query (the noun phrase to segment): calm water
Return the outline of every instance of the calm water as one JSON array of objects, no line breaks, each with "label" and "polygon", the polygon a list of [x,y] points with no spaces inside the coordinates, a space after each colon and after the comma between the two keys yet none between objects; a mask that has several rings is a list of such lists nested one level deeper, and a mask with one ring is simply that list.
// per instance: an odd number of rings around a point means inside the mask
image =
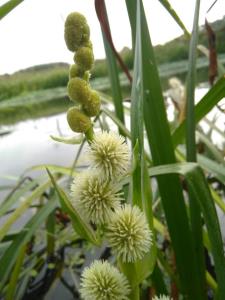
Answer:
[{"label": "calm water", "polygon": [[[43,118],[36,120],[29,120],[18,124],[12,127],[0,128],[13,131],[5,136],[0,136],[0,188],[4,186],[12,186],[16,183],[16,178],[20,176],[24,171],[34,165],[45,164],[55,164],[63,166],[71,166],[79,146],[75,145],[67,145],[53,141],[50,137],[50,135],[62,136],[69,136],[73,135],[72,131],[69,128],[66,119],[66,114],[62,114],[51,117]],[[72,299],[71,294],[60,285],[53,291],[48,293],[46,299]],[[224,131],[224,116],[218,113],[218,109],[214,108],[207,117],[211,120],[213,120],[214,116],[219,115],[216,123],[219,128]],[[223,234],[224,241],[225,243],[225,215],[218,209],[218,213]],[[214,142],[221,148],[224,142],[225,142],[218,133],[214,131],[212,137]],[[203,87],[196,90],[196,99],[197,101],[206,93],[207,88]],[[173,121],[174,109],[172,105],[169,105],[167,110],[169,120]],[[9,191],[10,189],[0,191],[0,202]],[[203,129],[207,132],[210,128],[206,123],[202,122]],[[20,225],[25,222],[28,216],[24,216],[20,221]],[[33,171],[32,176],[38,175],[39,173]],[[127,118],[127,124],[129,124],[129,118]],[[110,121],[111,125],[116,129]]]}]

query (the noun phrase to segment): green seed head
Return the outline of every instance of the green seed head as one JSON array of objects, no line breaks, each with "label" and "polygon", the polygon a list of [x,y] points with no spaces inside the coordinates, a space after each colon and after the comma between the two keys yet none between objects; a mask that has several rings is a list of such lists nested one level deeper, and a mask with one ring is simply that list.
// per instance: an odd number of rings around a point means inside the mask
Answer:
[{"label": "green seed head", "polygon": [[91,41],[90,40],[84,44],[85,47],[89,47],[92,51],[93,50],[93,46]]},{"label": "green seed head", "polygon": [[83,76],[83,72],[82,71],[79,67],[78,65],[74,64],[72,65],[71,66],[69,72],[69,76],[70,80],[72,78],[78,77],[82,77]]},{"label": "green seed head", "polygon": [[93,66],[94,60],[93,52],[91,48],[87,47],[80,47],[75,54],[74,59],[75,62],[79,67],[81,69],[84,71],[91,70]]},{"label": "green seed head", "polygon": [[77,78],[71,78],[68,83],[67,90],[68,90],[68,94],[71,100],[79,103],[85,105],[89,102],[91,94],[91,91],[89,86],[87,82],[84,80],[80,78],[76,77]]},{"label": "green seed head", "polygon": [[67,120],[70,127],[74,132],[85,133],[92,125],[90,118],[85,115],[77,109],[74,107],[73,107],[69,109],[67,113]]},{"label": "green seed head", "polygon": [[86,115],[88,115],[90,117],[96,116],[99,113],[101,104],[100,97],[97,91],[92,90],[91,93],[90,99],[88,103],[84,105],[83,104],[83,109]]},{"label": "green seed head", "polygon": [[90,34],[90,30],[85,18],[82,14],[75,12],[73,12],[67,16],[67,18],[65,22],[65,27],[64,36],[66,44],[68,49],[73,52],[77,50],[80,47],[87,44],[89,40]]},{"label": "green seed head", "polygon": [[82,300],[129,300],[130,287],[128,281],[124,275],[118,271],[115,267],[111,265],[106,261],[94,261],[90,267],[85,268],[81,277],[81,287],[80,291]]}]

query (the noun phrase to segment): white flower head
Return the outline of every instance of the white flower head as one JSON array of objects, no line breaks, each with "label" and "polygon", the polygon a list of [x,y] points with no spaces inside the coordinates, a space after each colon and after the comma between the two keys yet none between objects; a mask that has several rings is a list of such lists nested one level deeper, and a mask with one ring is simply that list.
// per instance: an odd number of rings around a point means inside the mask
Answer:
[{"label": "white flower head", "polygon": [[154,296],[153,300],[171,300],[173,299],[168,296],[162,295],[158,296]]},{"label": "white flower head", "polygon": [[127,204],[117,209],[113,214],[110,221],[108,225],[106,235],[114,253],[119,258],[124,262],[133,262],[137,260],[142,259],[145,254],[149,252],[152,241],[152,233],[149,227],[146,219],[144,213],[136,206],[132,206]]},{"label": "white flower head", "polygon": [[128,281],[124,275],[106,261],[94,261],[90,267],[84,269],[84,271],[81,277],[81,287],[80,291],[82,299],[87,300],[129,300],[128,296],[130,292],[130,289]]},{"label": "white flower head", "polygon": [[83,172],[76,176],[72,185],[71,186],[72,204],[87,220],[92,222],[96,224],[102,224],[106,223],[109,219],[112,212],[120,206],[120,202],[122,199],[122,193],[118,191],[120,191],[120,185],[100,176],[96,170],[88,170]]},{"label": "white flower head", "polygon": [[107,176],[109,178],[117,178],[126,174],[129,168],[130,160],[129,148],[125,141],[125,138],[115,133],[104,131],[95,135],[93,140],[90,145],[90,151],[89,151],[91,163],[92,166],[99,169],[102,172],[103,176]]}]

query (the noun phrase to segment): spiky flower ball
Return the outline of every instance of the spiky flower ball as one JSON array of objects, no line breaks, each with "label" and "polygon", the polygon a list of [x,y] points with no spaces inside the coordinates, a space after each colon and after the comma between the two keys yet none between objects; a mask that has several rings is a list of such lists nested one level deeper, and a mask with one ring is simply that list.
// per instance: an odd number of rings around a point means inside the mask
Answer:
[{"label": "spiky flower ball", "polygon": [[120,202],[122,199],[120,191],[120,186],[106,179],[99,175],[99,173],[93,170],[87,170],[76,177],[71,187],[72,201],[72,205],[89,221],[91,221],[96,224],[103,224],[109,221],[112,212],[120,206]]},{"label": "spiky flower ball", "polygon": [[91,70],[93,66],[94,62],[94,57],[92,49],[89,47],[80,47],[75,54],[74,59],[75,62],[79,67],[81,69],[84,71]]},{"label": "spiky flower ball", "polygon": [[124,275],[106,261],[94,261],[90,267],[84,269],[84,271],[81,277],[81,287],[80,291],[82,299],[87,300],[129,300],[128,296],[130,292],[130,287],[128,281]]},{"label": "spiky flower ball", "polygon": [[80,78],[76,77],[77,78],[71,78],[68,83],[67,90],[68,90],[68,94],[71,100],[79,103],[84,104],[88,103],[90,97],[91,91],[89,86],[87,82],[84,80]]},{"label": "spiky flower ball", "polygon": [[97,91],[93,90],[92,89],[91,94],[89,100],[87,104],[83,105],[83,109],[86,115],[88,115],[90,117],[97,116],[100,111],[101,102],[100,97]]},{"label": "spiky flower ball", "polygon": [[116,256],[124,262],[133,262],[142,258],[148,252],[149,252],[152,241],[151,237],[152,235],[150,230],[146,219],[144,214],[137,206],[133,206],[126,204],[118,209],[113,213],[109,224],[108,225],[106,236],[107,236],[109,243]]},{"label": "spiky flower ball", "polygon": [[159,296],[154,296],[153,300],[172,300],[169,296],[161,295],[158,297]]},{"label": "spiky flower ball", "polygon": [[89,43],[90,34],[90,30],[86,20],[84,16],[81,14],[77,12],[73,12],[68,15],[65,22],[64,38],[68,49],[73,52],[76,51],[79,47],[84,46]]},{"label": "spiky flower ball", "polygon": [[71,107],[67,112],[67,120],[70,127],[74,132],[83,133],[85,133],[92,125],[92,123],[89,117],[88,117],[84,114],[74,107]]},{"label": "spiky flower ball", "polygon": [[117,178],[121,176],[126,174],[128,170],[129,166],[129,150],[128,146],[125,141],[124,137],[120,136],[116,133],[103,131],[103,132],[95,135],[91,144],[90,145],[90,152],[89,150],[90,155],[91,165],[99,169],[103,175],[110,179]]}]

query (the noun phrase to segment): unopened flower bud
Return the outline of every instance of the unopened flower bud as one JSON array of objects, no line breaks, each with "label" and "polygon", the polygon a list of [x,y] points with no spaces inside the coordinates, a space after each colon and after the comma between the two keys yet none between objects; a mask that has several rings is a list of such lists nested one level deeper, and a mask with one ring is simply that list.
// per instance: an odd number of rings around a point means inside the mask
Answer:
[{"label": "unopened flower bud", "polygon": [[67,90],[68,88],[68,94],[71,100],[82,104],[85,105],[89,101],[91,93],[90,87],[86,81],[80,78],[76,77],[77,78],[71,78],[68,83]]},{"label": "unopened flower bud", "polygon": [[77,12],[73,12],[67,16],[65,23],[65,27],[64,36],[66,44],[68,49],[73,52],[77,50],[78,48],[87,44],[89,40],[90,34],[90,30],[85,18],[83,15]]},{"label": "unopened flower bud", "polygon": [[79,67],[81,69],[84,71],[91,70],[93,66],[94,60],[93,50],[88,47],[80,47],[75,54],[74,59],[75,62]]},{"label": "unopened flower bud", "polygon": [[92,125],[90,118],[88,117],[84,114],[74,107],[71,107],[67,112],[67,120],[69,125],[71,129],[75,132],[85,133]]},{"label": "unopened flower bud", "polygon": [[72,78],[78,77],[81,77],[83,74],[82,70],[80,69],[78,65],[74,64],[72,65],[71,66],[69,72],[69,76],[70,80]]},{"label": "unopened flower bud", "polygon": [[89,101],[84,106],[83,104],[83,109],[85,113],[86,114],[90,117],[96,116],[99,113],[101,104],[100,97],[97,91],[92,90],[91,93],[91,95]]}]

